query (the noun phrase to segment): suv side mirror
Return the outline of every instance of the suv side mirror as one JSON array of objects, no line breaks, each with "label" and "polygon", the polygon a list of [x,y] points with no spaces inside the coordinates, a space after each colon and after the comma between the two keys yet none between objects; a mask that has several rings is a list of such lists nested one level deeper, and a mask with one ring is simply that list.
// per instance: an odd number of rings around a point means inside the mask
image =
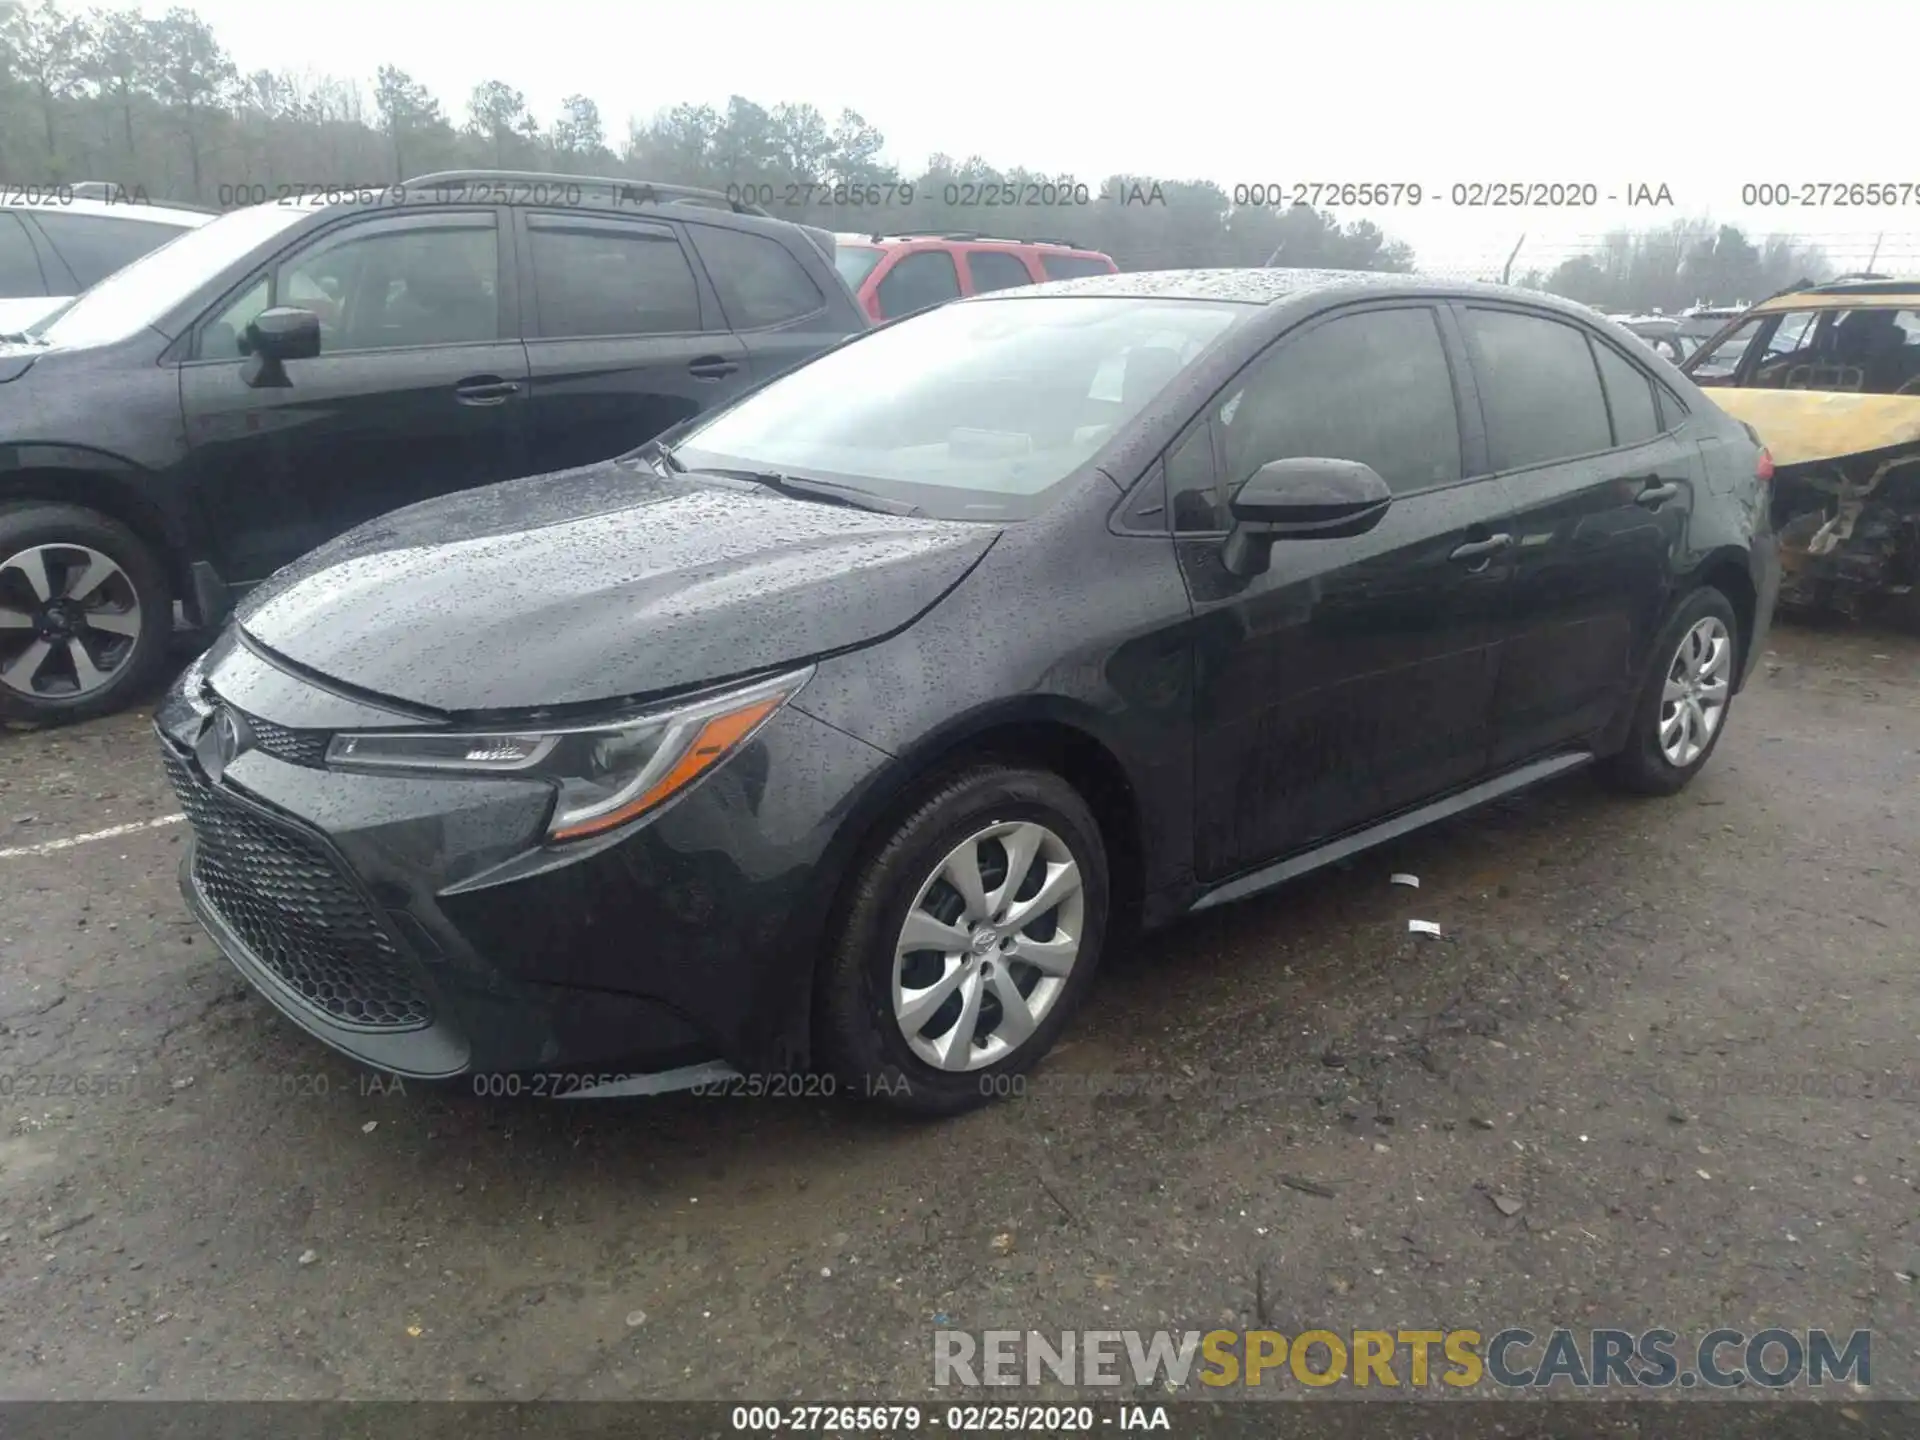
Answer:
[{"label": "suv side mirror", "polygon": [[1230,573],[1246,577],[1267,569],[1274,540],[1342,538],[1360,535],[1376,527],[1392,503],[1391,491],[1378,473],[1364,463],[1323,457],[1276,460],[1265,465],[1239,487],[1229,505],[1234,524],[1224,545],[1223,562]]},{"label": "suv side mirror", "polygon": [[274,307],[260,313],[246,328],[245,337],[254,361],[245,377],[247,385],[258,387],[283,387],[290,384],[283,367],[285,361],[314,358],[321,352],[320,320],[314,311],[293,307]]}]

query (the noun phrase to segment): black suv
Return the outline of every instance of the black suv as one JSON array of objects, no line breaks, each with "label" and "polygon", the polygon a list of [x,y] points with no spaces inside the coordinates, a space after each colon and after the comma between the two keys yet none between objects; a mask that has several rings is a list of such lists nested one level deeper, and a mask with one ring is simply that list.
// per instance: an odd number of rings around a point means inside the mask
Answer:
[{"label": "black suv", "polygon": [[401,505],[501,480],[606,460],[821,351],[868,324],[835,268],[833,236],[694,188],[558,175],[446,171],[383,189],[324,193],[232,211],[118,271],[36,329],[31,343],[0,347],[0,716],[43,722],[105,714],[131,699],[165,657],[178,603],[189,626],[216,625],[237,593],[325,539]]}]

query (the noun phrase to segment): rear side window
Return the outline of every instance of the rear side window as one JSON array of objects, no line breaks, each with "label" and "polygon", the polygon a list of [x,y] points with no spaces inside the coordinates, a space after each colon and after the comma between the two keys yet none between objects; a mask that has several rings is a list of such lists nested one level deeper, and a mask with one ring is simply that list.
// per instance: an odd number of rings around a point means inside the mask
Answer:
[{"label": "rear side window", "polygon": [[20,221],[12,214],[0,210],[0,298],[40,297],[47,294],[47,288],[33,244]]},{"label": "rear side window", "polygon": [[138,220],[58,213],[36,213],[36,223],[73,274],[80,288],[85,289],[183,232],[179,227]]},{"label": "rear side window", "polygon": [[1613,421],[1614,443],[1619,446],[1638,444],[1656,437],[1661,428],[1651,380],[1607,345],[1595,343],[1593,349],[1597,358]]},{"label": "rear side window", "polygon": [[922,250],[903,255],[880,281],[876,297],[883,317],[891,319],[956,298],[961,293],[956,269],[951,253],[939,250]]},{"label": "rear side window", "polygon": [[973,250],[966,253],[966,261],[976,294],[1028,285],[1033,282],[1024,262],[1017,255],[1004,251]]},{"label": "rear side window", "polygon": [[736,329],[755,329],[774,325],[819,311],[825,304],[824,296],[801,264],[783,245],[768,237],[707,225],[692,224],[687,227],[730,325]]},{"label": "rear side window", "polygon": [[540,338],[570,338],[682,333],[702,328],[694,273],[672,231],[663,227],[534,216],[529,219],[532,259]]},{"label": "rear side window", "polygon": [[[1436,318],[1429,307],[1406,307],[1362,312],[1329,320],[1259,358],[1216,410],[1227,486],[1238,486],[1269,461],[1322,456],[1361,462],[1373,467],[1397,494],[1461,479],[1462,461],[1454,388]],[[1598,388],[1588,361],[1589,380]]]},{"label": "rear side window", "polygon": [[1049,280],[1062,280],[1115,273],[1113,265],[1108,261],[1091,257],[1049,252],[1043,252],[1041,256],[1042,271]]},{"label": "rear side window", "polygon": [[1465,327],[1472,345],[1491,464],[1495,471],[1511,470],[1610,449],[1612,438],[1598,373],[1585,334],[1570,325],[1527,314],[1471,307],[1465,311]]}]

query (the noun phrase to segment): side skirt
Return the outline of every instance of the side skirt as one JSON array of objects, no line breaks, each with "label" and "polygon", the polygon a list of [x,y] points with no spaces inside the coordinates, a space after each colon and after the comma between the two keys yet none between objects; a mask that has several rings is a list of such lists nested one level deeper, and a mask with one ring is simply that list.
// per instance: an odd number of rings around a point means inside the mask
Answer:
[{"label": "side skirt", "polygon": [[1371,847],[1591,763],[1596,756],[1585,750],[1534,761],[1477,785],[1322,844],[1310,850],[1208,888],[1188,909],[1192,913],[1246,898]]}]

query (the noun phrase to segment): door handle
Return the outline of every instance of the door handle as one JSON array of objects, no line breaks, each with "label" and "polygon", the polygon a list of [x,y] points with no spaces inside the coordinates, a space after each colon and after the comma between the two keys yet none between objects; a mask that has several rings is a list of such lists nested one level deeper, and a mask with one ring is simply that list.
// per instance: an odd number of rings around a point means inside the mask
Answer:
[{"label": "door handle", "polygon": [[477,376],[458,382],[453,389],[457,403],[470,406],[488,406],[500,404],[519,392],[520,383],[493,376]]},{"label": "door handle", "polygon": [[716,380],[736,373],[740,368],[738,362],[718,356],[699,357],[688,364],[688,372],[696,378],[706,380]]},{"label": "door handle", "polygon": [[1480,560],[1484,563],[1473,568],[1479,569],[1496,554],[1511,548],[1514,543],[1511,534],[1499,533],[1482,540],[1462,544],[1451,552],[1449,558],[1457,562]]},{"label": "door handle", "polygon": [[1647,484],[1635,497],[1637,503],[1648,508],[1656,508],[1666,501],[1679,495],[1681,488],[1677,482],[1661,482],[1654,478],[1650,478]]}]

